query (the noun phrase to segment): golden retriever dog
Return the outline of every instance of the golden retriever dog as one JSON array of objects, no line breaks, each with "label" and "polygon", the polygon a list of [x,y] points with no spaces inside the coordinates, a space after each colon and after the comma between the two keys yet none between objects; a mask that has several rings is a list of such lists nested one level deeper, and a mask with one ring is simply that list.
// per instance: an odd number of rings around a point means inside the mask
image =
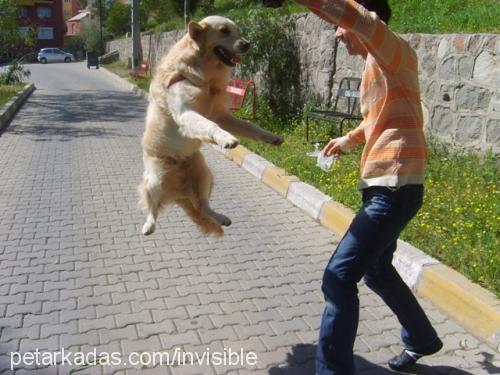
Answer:
[{"label": "golden retriever dog", "polygon": [[202,142],[213,143],[227,149],[236,147],[239,142],[235,136],[242,136],[250,139],[275,145],[282,144],[283,138],[233,116],[228,107],[227,87],[232,67],[240,62],[240,55],[249,51],[250,43],[242,38],[235,25],[231,20],[218,16],[210,16],[198,22],[189,22],[187,34],[173,46],[160,63],[151,82],[145,130],[142,143],[143,147],[144,175],[139,190],[142,204],[147,214],[141,233],[148,235],[154,232],[159,210],[169,204],[177,203],[199,227],[203,233],[223,236],[222,226],[230,226],[231,219],[212,210],[209,204],[213,183],[212,175],[200,151]]}]

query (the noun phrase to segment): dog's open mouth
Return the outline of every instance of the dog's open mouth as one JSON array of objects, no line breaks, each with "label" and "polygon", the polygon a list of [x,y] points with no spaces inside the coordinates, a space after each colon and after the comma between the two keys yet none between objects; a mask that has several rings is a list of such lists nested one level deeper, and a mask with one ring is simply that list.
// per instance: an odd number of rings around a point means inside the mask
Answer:
[{"label": "dog's open mouth", "polygon": [[233,67],[241,62],[241,59],[239,55],[231,52],[224,48],[220,46],[215,46],[214,51],[215,55],[225,64],[229,66]]}]

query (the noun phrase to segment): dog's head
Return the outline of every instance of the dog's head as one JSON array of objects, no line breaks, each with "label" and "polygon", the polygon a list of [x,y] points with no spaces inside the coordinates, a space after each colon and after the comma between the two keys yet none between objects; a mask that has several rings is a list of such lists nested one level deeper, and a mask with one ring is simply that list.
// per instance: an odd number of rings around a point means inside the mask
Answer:
[{"label": "dog's head", "polygon": [[218,16],[209,16],[198,22],[190,22],[188,26],[188,32],[191,39],[206,53],[211,53],[225,65],[232,67],[241,62],[240,55],[246,53],[250,47],[250,43],[246,40],[242,38],[234,22],[226,18]]}]

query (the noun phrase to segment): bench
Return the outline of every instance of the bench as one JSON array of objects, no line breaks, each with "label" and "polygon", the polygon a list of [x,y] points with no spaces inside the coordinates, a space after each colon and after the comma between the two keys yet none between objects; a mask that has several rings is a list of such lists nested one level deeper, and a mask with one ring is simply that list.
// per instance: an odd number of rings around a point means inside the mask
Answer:
[{"label": "bench", "polygon": [[318,125],[323,122],[327,122],[331,124],[329,134],[334,135],[333,128],[338,127],[338,136],[342,136],[344,124],[348,121],[355,120],[362,120],[359,105],[359,100],[360,94],[359,90],[361,79],[353,77],[345,77],[340,81],[335,100],[334,105],[332,110],[313,109],[307,113],[305,117],[306,131],[306,141],[312,143],[325,143],[330,140],[310,140],[310,121],[316,121],[316,129],[318,129]]},{"label": "bench", "polygon": [[144,60],[141,64],[139,68],[135,71],[133,70],[129,70],[129,76],[136,78],[140,77],[145,79],[148,74],[149,70],[149,62],[146,60]]},{"label": "bench", "polygon": [[235,78],[230,80],[225,92],[229,93],[230,99],[230,109],[234,111],[238,110],[242,108],[249,91],[252,96],[252,112],[251,119],[255,119],[256,115],[256,87],[254,81],[250,80],[243,80]]}]

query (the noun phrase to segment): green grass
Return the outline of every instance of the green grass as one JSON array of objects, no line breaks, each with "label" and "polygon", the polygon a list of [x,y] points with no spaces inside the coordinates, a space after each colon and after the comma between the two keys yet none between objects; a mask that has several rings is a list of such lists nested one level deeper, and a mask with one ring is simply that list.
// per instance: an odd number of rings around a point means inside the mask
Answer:
[{"label": "green grass", "polygon": [[16,95],[18,91],[20,91],[23,87],[23,85],[0,85],[0,107],[4,106],[10,99]]},{"label": "green grass", "polygon": [[[418,0],[389,0],[392,10],[391,27],[394,31],[402,33],[469,33],[500,32],[500,7],[497,0],[428,0],[424,1]],[[235,19],[245,18],[249,11],[261,6],[257,1],[237,2],[230,0],[215,0],[213,14],[224,16]],[[269,12],[292,13],[307,12],[306,8],[297,4],[291,0],[288,0],[280,10],[269,9]],[[174,17],[163,24],[163,31],[179,28],[184,28],[184,20],[178,17]],[[198,10],[192,19],[198,20],[206,16]]]},{"label": "green grass", "polygon": [[403,33],[467,33],[500,32],[500,7],[497,0],[392,0],[390,1],[393,16],[390,22],[391,28],[395,31]]}]

